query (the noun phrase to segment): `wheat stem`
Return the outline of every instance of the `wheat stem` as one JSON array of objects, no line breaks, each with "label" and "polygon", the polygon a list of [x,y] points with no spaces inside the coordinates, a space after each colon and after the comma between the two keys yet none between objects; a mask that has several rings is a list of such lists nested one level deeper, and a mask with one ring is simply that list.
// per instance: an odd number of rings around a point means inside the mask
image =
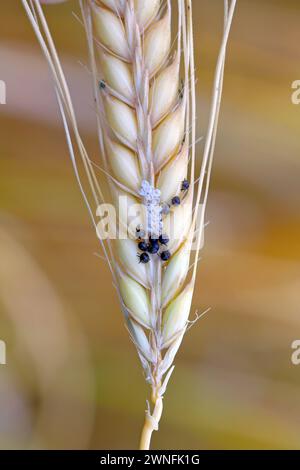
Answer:
[{"label": "wheat stem", "polygon": [[154,400],[154,409],[152,414],[150,415],[148,410],[146,414],[144,426],[142,431],[139,449],[142,450],[149,450],[150,448],[151,440],[153,432],[158,430],[159,423],[162,415],[163,409],[163,401],[161,397],[156,397]]}]

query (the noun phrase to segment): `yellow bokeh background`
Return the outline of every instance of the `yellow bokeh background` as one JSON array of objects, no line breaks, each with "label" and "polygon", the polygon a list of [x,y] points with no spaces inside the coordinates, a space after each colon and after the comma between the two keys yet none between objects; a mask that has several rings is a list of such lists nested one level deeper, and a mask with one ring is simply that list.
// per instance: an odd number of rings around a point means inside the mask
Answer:
[{"label": "yellow bokeh background", "polygon": [[[154,435],[153,446],[158,449],[299,449],[300,394],[300,368],[291,363],[291,343],[300,337],[299,291],[300,287],[300,218],[299,214],[300,148],[299,130],[300,107],[291,103],[292,81],[300,79],[299,32],[300,6],[297,0],[239,0],[229,42],[219,131],[207,217],[208,223],[192,311],[211,309],[188,333],[176,360],[176,367],[165,398],[165,409],[159,433]],[[7,345],[7,365],[0,365],[0,448],[49,448],[134,449],[137,445],[148,394],[137,355],[125,329],[108,268],[98,256],[99,247],[76,183],[69,158],[47,66],[31,30],[20,1],[12,0],[1,3],[0,79],[7,84],[7,104],[0,107],[0,337]],[[86,70],[87,54],[83,29],[72,12],[78,13],[77,1],[45,8],[70,85],[82,133],[93,161],[99,159],[89,75]],[[197,135],[205,137],[214,68],[221,35],[223,2],[219,0],[194,0],[198,106]],[[197,148],[200,163],[204,144],[200,142]]]}]

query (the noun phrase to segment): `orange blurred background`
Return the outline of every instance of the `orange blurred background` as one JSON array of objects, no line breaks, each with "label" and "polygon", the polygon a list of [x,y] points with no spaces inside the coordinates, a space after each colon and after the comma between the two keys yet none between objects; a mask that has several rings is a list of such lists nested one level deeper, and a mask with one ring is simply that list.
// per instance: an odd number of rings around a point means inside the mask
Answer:
[{"label": "orange blurred background", "polygon": [[[299,449],[300,394],[300,368],[291,363],[291,343],[300,337],[299,295],[300,281],[300,218],[299,214],[300,146],[299,131],[300,107],[291,103],[291,83],[299,77],[299,32],[300,6],[298,0],[238,0],[228,51],[222,108],[208,212],[208,221],[193,310],[211,309],[188,334],[176,360],[176,367],[165,398],[165,409],[160,429],[153,439],[154,449]],[[0,25],[0,78],[7,84],[7,104],[0,106],[0,337],[7,344],[7,365],[0,365],[0,448],[92,448],[105,449],[136,448],[148,394],[137,355],[125,329],[107,266],[95,255],[99,248],[73,174],[47,66],[19,0],[2,1]],[[81,129],[92,159],[99,158],[89,77],[84,65],[88,60],[83,29],[71,11],[78,12],[77,1],[45,8],[70,85]],[[198,136],[205,135],[214,68],[221,34],[223,1],[219,0],[194,0],[198,89]],[[200,160],[203,148],[201,142],[197,147]]]}]

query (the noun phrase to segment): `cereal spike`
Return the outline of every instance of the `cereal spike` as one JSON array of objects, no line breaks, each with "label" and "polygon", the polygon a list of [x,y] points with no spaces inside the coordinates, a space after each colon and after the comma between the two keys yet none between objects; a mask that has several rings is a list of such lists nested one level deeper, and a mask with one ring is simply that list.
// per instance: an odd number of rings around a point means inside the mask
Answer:
[{"label": "cereal spike", "polygon": [[[204,144],[203,159],[199,174],[196,163],[196,106],[192,0],[177,0],[178,24],[174,36],[176,55],[171,49],[171,13],[177,3],[169,0],[79,0],[88,41],[101,156],[116,214],[113,226],[119,237],[114,248],[110,240],[100,241],[114,281],[127,327],[138,352],[147,380],[152,389],[153,412],[147,411],[140,446],[141,450],[149,448],[152,432],[157,429],[163,411],[163,396],[174,367],[173,362],[187,328],[200,250],[202,246],[204,221],[221,98],[226,50],[231,25],[237,0],[224,1],[224,31],[216,68],[209,122]],[[80,136],[69,89],[39,0],[21,0],[51,70],[72,163],[79,186],[97,232],[98,227],[93,214],[100,215],[104,198],[98,177]],[[93,210],[78,169],[77,152],[80,157],[97,211]],[[189,277],[190,245],[196,235],[196,247],[192,272]],[[182,181],[189,177],[190,188],[180,195]],[[139,245],[136,239],[137,227],[141,227],[140,233],[146,245]],[[137,215],[131,212],[138,202],[142,208]],[[161,232],[169,236],[160,238]]]}]

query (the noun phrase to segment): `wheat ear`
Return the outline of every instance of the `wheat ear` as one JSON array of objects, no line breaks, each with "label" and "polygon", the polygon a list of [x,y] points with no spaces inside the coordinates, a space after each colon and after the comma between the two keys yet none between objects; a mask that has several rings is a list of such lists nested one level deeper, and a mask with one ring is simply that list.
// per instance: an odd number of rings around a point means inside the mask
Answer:
[{"label": "wheat ear", "polygon": [[[138,352],[147,380],[151,386],[152,411],[149,403],[139,449],[149,449],[153,431],[158,429],[163,407],[163,398],[174,367],[173,362],[189,323],[189,318],[203,233],[205,213],[221,97],[226,47],[235,7],[237,1],[224,2],[224,32],[216,69],[210,117],[200,174],[196,174],[196,112],[192,4],[191,0],[179,0],[173,5],[169,0],[81,0],[80,4],[88,41],[95,99],[99,141],[104,171],[107,175],[113,201],[120,218],[118,225],[126,225],[127,239],[100,241],[110,268],[128,330]],[[21,0],[51,68],[70,153],[76,176],[95,227],[94,211],[89,200],[90,194],[96,207],[103,201],[103,195],[96,174],[80,137],[68,88],[45,17],[38,0]],[[143,209],[136,225],[138,232],[128,224],[127,216],[120,201],[120,195],[126,196],[130,206],[140,202]],[[74,143],[83,164],[91,191],[88,195],[80,176]],[[173,7],[178,9],[177,34],[172,41],[171,17]],[[139,242],[143,243],[140,254],[140,264],[136,257]],[[195,251],[190,250],[194,241]]]}]

